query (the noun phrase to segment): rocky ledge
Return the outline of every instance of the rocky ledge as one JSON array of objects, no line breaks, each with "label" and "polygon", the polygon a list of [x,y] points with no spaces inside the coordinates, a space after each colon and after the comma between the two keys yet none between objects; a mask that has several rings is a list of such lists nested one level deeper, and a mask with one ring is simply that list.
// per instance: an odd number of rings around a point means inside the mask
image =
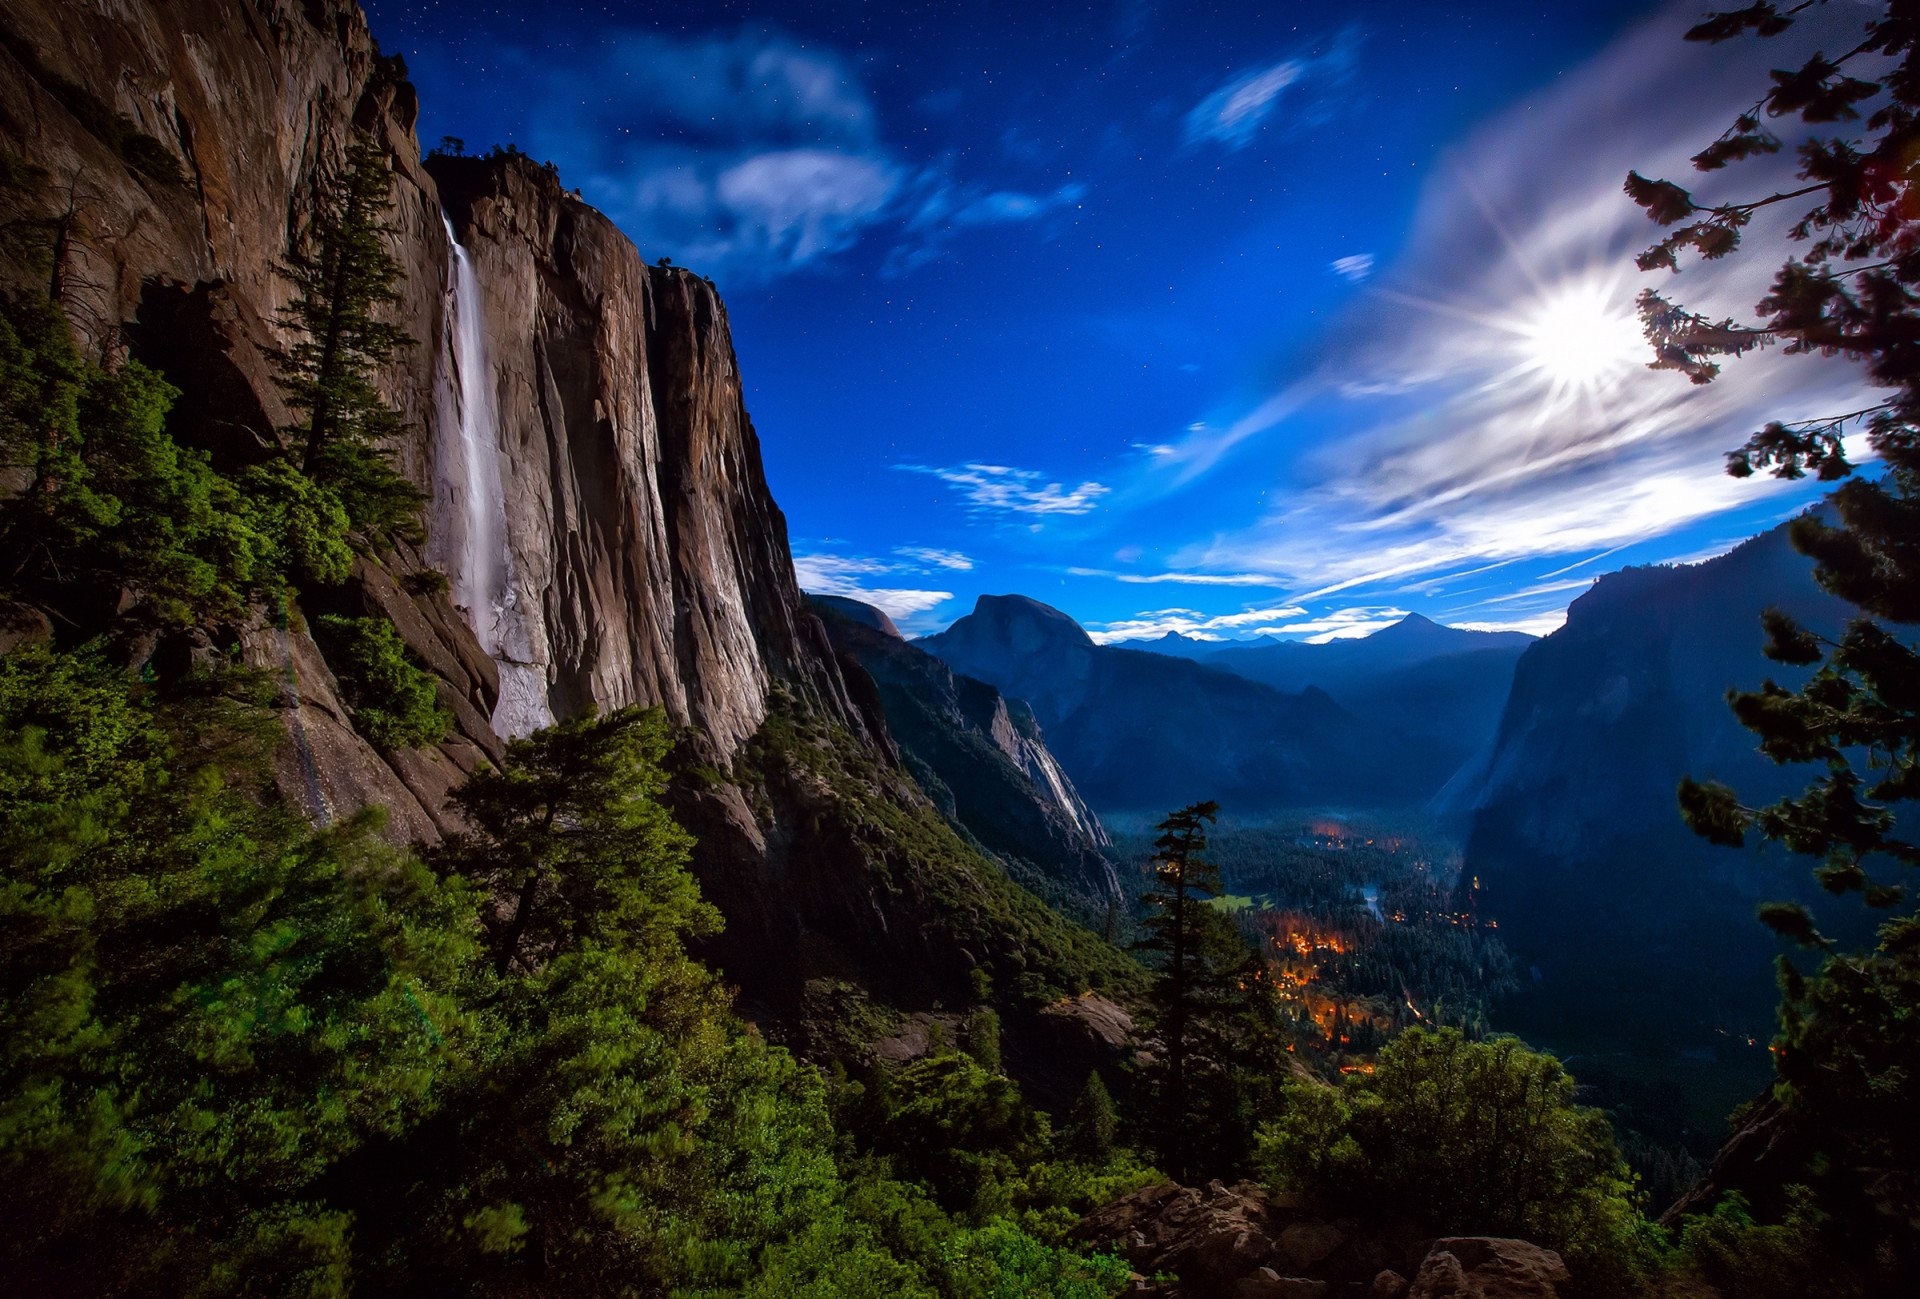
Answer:
[{"label": "rocky ledge", "polygon": [[1328,1219],[1299,1198],[1270,1193],[1247,1181],[1229,1186],[1215,1180],[1202,1189],[1166,1182],[1142,1189],[1087,1216],[1073,1234],[1081,1243],[1119,1253],[1136,1273],[1128,1294],[1178,1299],[1558,1299],[1569,1274],[1559,1254],[1521,1240],[1493,1237],[1429,1237],[1414,1224],[1366,1225],[1351,1219]]}]

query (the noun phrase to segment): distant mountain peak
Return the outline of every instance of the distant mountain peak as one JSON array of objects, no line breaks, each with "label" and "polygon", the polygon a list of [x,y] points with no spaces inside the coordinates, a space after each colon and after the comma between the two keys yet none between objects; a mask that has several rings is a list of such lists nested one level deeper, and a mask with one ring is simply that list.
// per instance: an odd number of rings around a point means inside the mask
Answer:
[{"label": "distant mountain peak", "polygon": [[965,625],[976,634],[986,633],[995,639],[1029,650],[1055,645],[1092,646],[1093,642],[1083,628],[1067,614],[1026,595],[980,595],[971,614],[957,621],[946,633],[949,637]]}]

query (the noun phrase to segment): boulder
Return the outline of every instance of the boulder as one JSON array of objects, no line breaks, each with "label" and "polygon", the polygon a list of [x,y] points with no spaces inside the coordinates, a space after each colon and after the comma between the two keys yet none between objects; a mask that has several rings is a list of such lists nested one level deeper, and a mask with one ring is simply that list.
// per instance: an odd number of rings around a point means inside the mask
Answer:
[{"label": "boulder", "polygon": [[1326,1282],[1312,1279],[1281,1276],[1270,1268],[1261,1268],[1255,1275],[1239,1280],[1232,1292],[1233,1299],[1320,1299],[1327,1294],[1329,1288]]},{"label": "boulder", "polygon": [[1487,1237],[1455,1237],[1436,1240],[1422,1263],[1409,1291],[1409,1299],[1558,1299],[1560,1286],[1571,1280],[1569,1273],[1558,1253],[1519,1239]]},{"label": "boulder", "polygon": [[1363,1284],[1371,1272],[1358,1270],[1355,1250],[1349,1248],[1349,1232],[1323,1220],[1300,1200],[1270,1195],[1252,1182],[1226,1184],[1216,1181],[1201,1189],[1168,1182],[1145,1188],[1090,1214],[1073,1233],[1083,1242],[1122,1253],[1134,1270],[1147,1275],[1166,1274],[1178,1278],[1178,1293],[1186,1299],[1314,1299],[1328,1291],[1328,1283]]},{"label": "boulder", "polygon": [[1374,1278],[1368,1290],[1368,1299],[1405,1299],[1409,1289],[1409,1283],[1405,1277],[1391,1269],[1383,1269]]}]

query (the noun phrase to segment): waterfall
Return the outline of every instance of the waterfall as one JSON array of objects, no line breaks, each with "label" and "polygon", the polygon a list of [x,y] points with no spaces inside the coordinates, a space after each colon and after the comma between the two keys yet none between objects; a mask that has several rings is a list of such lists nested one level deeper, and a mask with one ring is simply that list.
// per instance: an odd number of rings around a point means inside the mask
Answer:
[{"label": "waterfall", "polygon": [[482,648],[499,667],[500,695],[490,725],[501,736],[522,736],[551,723],[542,637],[528,615],[532,605],[519,582],[511,549],[503,483],[496,388],[487,355],[484,307],[470,256],[443,215],[451,252],[439,384],[429,559],[448,574],[453,601],[465,616]]}]

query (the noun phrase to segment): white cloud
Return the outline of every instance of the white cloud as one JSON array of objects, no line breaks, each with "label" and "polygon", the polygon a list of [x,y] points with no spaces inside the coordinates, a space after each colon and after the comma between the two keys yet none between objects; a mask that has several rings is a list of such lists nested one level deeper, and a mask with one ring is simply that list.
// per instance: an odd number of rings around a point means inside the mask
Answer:
[{"label": "white cloud", "polygon": [[761,244],[757,251],[796,265],[845,247],[862,228],[883,212],[898,186],[898,169],[872,156],[850,156],[819,149],[796,149],[752,155],[719,174],[713,194],[737,220],[735,238]]},{"label": "white cloud", "polygon": [[1329,268],[1335,273],[1348,280],[1357,283],[1365,280],[1372,274],[1375,264],[1375,256],[1370,253],[1360,253],[1339,257],[1329,264]]},{"label": "white cloud", "polygon": [[894,554],[933,568],[957,571],[968,571],[974,567],[974,561],[967,555],[959,551],[926,547],[897,547]]},{"label": "white cloud", "polygon": [[895,272],[931,259],[957,229],[1027,224],[1080,202],[1086,191],[1077,181],[1040,194],[953,177],[951,164],[916,165],[884,140],[871,94],[854,64],[834,51],[763,31],[687,39],[617,28],[601,34],[585,65],[574,57],[527,78],[537,88],[528,107],[526,144],[535,156],[561,159],[565,175],[630,234],[648,258],[666,253],[681,263],[737,281],[763,281],[815,264],[870,236],[899,236],[886,265]]},{"label": "white cloud", "polygon": [[1191,110],[1186,120],[1186,133],[1189,144],[1210,138],[1236,150],[1248,143],[1273,109],[1281,93],[1301,78],[1307,68],[1299,61],[1287,60],[1268,67],[1247,73],[1210,94]]},{"label": "white cloud", "polygon": [[1211,141],[1233,151],[1247,146],[1274,115],[1283,98],[1293,103],[1290,117],[1310,122],[1323,121],[1329,110],[1332,92],[1342,84],[1353,66],[1356,39],[1350,30],[1341,34],[1323,51],[1302,54],[1243,72],[1203,98],[1186,116],[1183,130],[1188,147]]},{"label": "white cloud", "polygon": [[1279,587],[1287,584],[1284,580],[1267,574],[1216,574],[1181,572],[1168,572],[1147,574],[1118,572],[1073,566],[1066,571],[1073,576],[1107,578],[1128,584],[1148,585],[1169,583],[1191,585],[1233,587]]},{"label": "white cloud", "polygon": [[971,463],[953,467],[936,467],[908,464],[896,466],[905,471],[932,474],[959,492],[972,510],[987,512],[1005,512],[1032,515],[1083,515],[1093,510],[1110,489],[1098,482],[1086,481],[1068,490],[1058,481],[1044,481],[1045,476],[1037,471],[983,463]]},{"label": "white cloud", "polygon": [[937,168],[930,168],[917,179],[917,198],[903,198],[903,205],[911,210],[905,224],[909,237],[894,248],[882,268],[883,274],[896,275],[944,257],[956,237],[966,230],[1036,223],[1054,214],[1079,207],[1086,194],[1086,187],[1078,182],[1067,183],[1046,194],[1011,190],[991,190],[950,180]]},{"label": "white cloud", "polygon": [[1263,625],[1281,623],[1304,615],[1307,611],[1297,604],[1244,610],[1236,613],[1211,615],[1188,609],[1167,609],[1144,612],[1132,618],[1097,624],[1098,630],[1089,629],[1091,638],[1100,643],[1137,639],[1156,639],[1172,631],[1195,639],[1220,640],[1225,638],[1222,633],[1245,634],[1251,629],[1262,629]]},{"label": "white cloud", "polygon": [[1358,606],[1329,611],[1316,617],[1290,621],[1256,629],[1256,634],[1296,638],[1315,644],[1323,644],[1336,639],[1352,639],[1367,636],[1405,619],[1408,611],[1396,607]]},{"label": "white cloud", "polygon": [[928,589],[867,585],[867,579],[901,571],[901,566],[885,560],[824,554],[796,554],[793,558],[795,574],[801,589],[813,593],[855,599],[879,608],[904,625],[917,615],[931,610],[952,598],[952,592]]},{"label": "white cloud", "polygon": [[1450,624],[1461,629],[1475,631],[1518,631],[1537,636],[1546,636],[1557,630],[1565,624],[1567,612],[1563,609],[1505,621],[1466,621]]}]

